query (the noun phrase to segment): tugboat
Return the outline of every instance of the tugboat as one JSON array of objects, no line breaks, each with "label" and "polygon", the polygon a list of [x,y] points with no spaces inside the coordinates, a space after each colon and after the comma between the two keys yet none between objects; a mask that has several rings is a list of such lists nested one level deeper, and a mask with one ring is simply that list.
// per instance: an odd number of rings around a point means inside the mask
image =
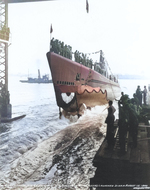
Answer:
[{"label": "tugboat", "polygon": [[20,82],[25,83],[52,83],[52,80],[49,80],[49,76],[47,75],[43,75],[41,79],[40,72],[40,71],[38,68],[38,78],[34,78],[28,77],[28,80],[20,80]]},{"label": "tugboat", "polygon": [[[121,91],[120,86],[116,77],[111,73],[109,74],[107,62],[101,49],[99,52],[100,54],[100,61],[98,64],[97,62],[93,63],[91,59],[86,58],[86,55],[77,51],[72,53],[72,47],[65,45],[58,40],[51,39],[51,50],[47,53],[47,57],[52,76],[53,83],[56,97],[57,105],[65,111],[73,114],[78,111],[83,104],[90,108],[99,105],[103,105],[108,103],[108,100],[113,100],[120,96]],[[73,53],[74,55],[75,61],[71,61]]]}]

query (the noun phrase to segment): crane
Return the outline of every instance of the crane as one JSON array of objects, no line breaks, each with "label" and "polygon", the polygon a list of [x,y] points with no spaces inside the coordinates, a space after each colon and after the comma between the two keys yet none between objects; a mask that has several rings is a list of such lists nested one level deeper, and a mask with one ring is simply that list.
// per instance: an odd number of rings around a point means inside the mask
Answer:
[{"label": "crane", "polygon": [[8,48],[11,44],[11,34],[10,29],[8,26],[8,4],[11,3],[20,3],[27,2],[46,1],[50,1],[48,0],[0,0],[0,117],[6,117],[11,118],[11,112],[10,95],[8,89]]}]

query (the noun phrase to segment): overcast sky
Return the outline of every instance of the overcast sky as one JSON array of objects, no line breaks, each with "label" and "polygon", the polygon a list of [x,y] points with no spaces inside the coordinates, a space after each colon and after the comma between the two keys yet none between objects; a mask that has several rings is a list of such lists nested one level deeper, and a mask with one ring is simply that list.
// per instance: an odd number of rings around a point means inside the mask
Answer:
[{"label": "overcast sky", "polygon": [[[150,24],[149,20],[150,16],[150,0],[88,0],[89,4],[89,13],[86,12],[86,0],[58,0],[56,1],[47,1],[32,3],[25,3],[9,4],[8,24],[12,35],[12,43],[9,49],[9,74],[20,74],[37,74],[37,69],[40,69],[42,74],[50,73],[46,56],[47,51],[49,51],[50,33],[50,26],[52,23],[53,30],[52,37],[61,41],[63,41],[68,45],[72,45],[73,51],[78,50],[85,53],[90,53],[103,50],[104,54],[113,73],[118,74],[122,73],[137,74],[149,74],[150,70]],[[99,54],[94,55],[94,61],[99,60]]]}]

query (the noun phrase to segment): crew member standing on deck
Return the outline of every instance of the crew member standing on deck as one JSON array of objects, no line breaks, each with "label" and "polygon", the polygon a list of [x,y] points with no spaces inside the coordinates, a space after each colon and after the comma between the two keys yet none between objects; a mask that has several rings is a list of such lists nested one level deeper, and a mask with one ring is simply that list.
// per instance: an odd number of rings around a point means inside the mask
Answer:
[{"label": "crew member standing on deck", "polygon": [[111,101],[109,101],[108,113],[105,123],[107,123],[107,129],[106,138],[108,143],[108,147],[109,149],[112,145],[113,147],[114,141],[114,122],[115,118],[114,113],[116,110],[112,105],[114,103]]},{"label": "crew member standing on deck", "polygon": [[146,105],[147,93],[146,85],[145,87],[144,85],[143,96],[144,105]]}]

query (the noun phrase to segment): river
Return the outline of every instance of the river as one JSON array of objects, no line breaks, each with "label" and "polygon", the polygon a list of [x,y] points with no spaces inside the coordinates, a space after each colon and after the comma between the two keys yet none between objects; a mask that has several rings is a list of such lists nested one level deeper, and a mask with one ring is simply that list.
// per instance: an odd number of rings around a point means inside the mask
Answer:
[{"label": "river", "polygon": [[[18,82],[21,78],[14,76],[9,79],[10,102],[12,105],[12,115],[13,117],[26,114],[26,117],[10,123],[0,124],[0,181],[1,189],[8,187],[16,189],[22,188],[31,189],[38,189],[43,187],[49,189],[76,189],[89,189],[89,179],[94,176],[95,169],[92,164],[92,160],[105,136],[106,130],[105,118],[107,114],[106,105],[102,106],[97,106],[91,110],[87,110],[84,116],[82,116],[78,121],[77,117],[72,117],[68,119],[63,117],[59,120],[59,110],[56,104],[55,95],[53,87],[53,84],[31,84]],[[126,95],[127,93],[131,99],[138,85],[140,85],[143,91],[145,84],[147,87],[150,82],[147,80],[130,80],[120,79],[119,82],[122,90]],[[114,102],[114,106],[117,108],[117,102]],[[115,116],[118,117],[118,109]]]}]

